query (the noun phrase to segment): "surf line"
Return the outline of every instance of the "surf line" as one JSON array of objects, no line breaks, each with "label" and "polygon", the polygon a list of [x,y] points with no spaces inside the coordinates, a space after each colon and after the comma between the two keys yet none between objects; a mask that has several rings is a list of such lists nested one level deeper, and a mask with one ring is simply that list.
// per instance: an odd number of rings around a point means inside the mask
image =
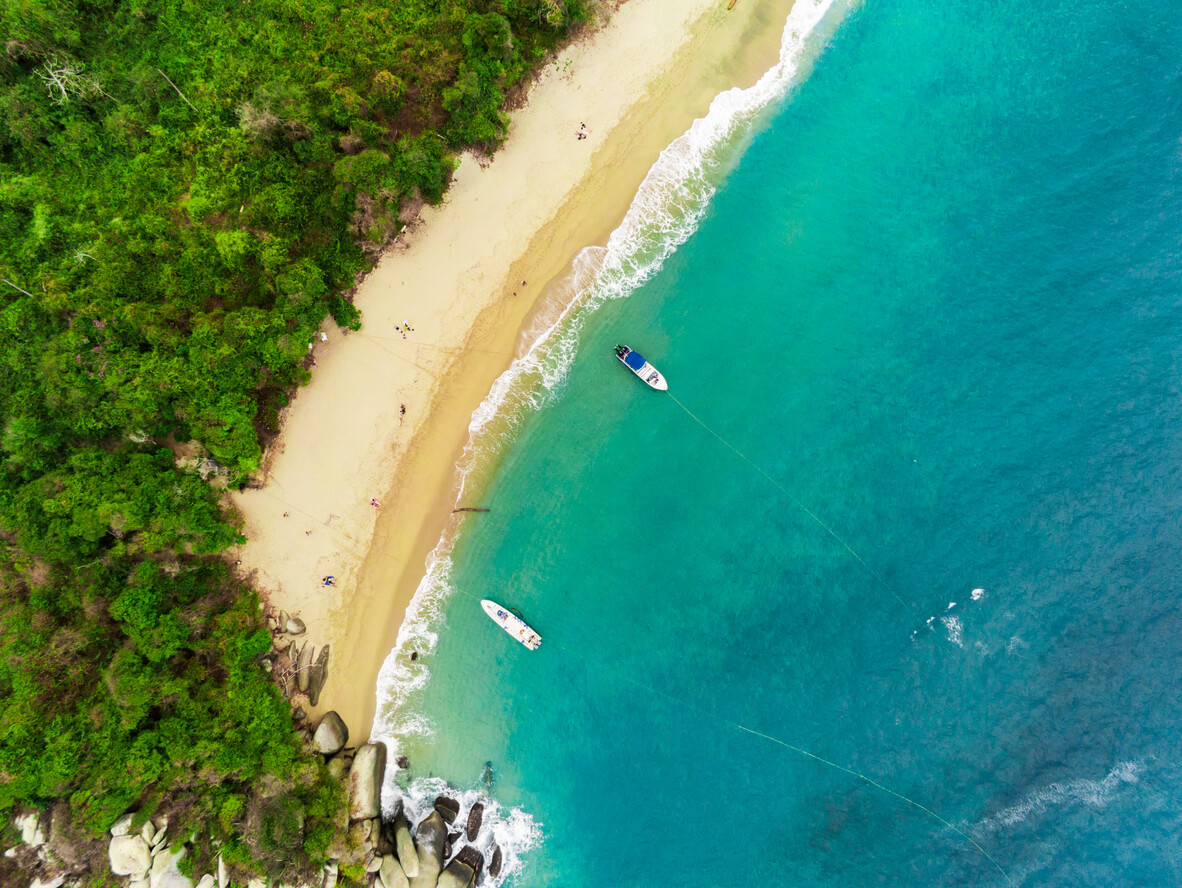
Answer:
[{"label": "surf line", "polygon": [[784,494],[789,500],[810,517],[841,545],[875,579],[905,607],[909,606],[889,584],[839,535],[815,513],[806,506],[780,483],[761,467],[710,427],[671,393],[666,394],[688,415],[719,441],[741,458]]},{"label": "surf line", "polygon": [[1015,885],[1008,874],[994,858],[973,838],[941,816],[917,801],[885,786],[867,775],[829,760],[809,751],[773,736],[743,725],[717,713],[703,709],[687,701],[637,681],[621,671],[616,674],[623,680],[649,692],[661,696],[690,710],[715,719],[739,730],[771,742],[863,781],[892,796],[917,808],[960,836],[969,843],[993,865],[1009,885]]}]

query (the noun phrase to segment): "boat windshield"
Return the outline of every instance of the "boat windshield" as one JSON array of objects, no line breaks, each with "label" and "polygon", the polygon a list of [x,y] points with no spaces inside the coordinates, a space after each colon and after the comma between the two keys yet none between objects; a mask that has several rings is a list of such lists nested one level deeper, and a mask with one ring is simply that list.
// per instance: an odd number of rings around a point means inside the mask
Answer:
[{"label": "boat windshield", "polygon": [[633,351],[625,355],[623,359],[627,366],[635,371],[639,371],[645,364],[645,359],[635,351]]}]

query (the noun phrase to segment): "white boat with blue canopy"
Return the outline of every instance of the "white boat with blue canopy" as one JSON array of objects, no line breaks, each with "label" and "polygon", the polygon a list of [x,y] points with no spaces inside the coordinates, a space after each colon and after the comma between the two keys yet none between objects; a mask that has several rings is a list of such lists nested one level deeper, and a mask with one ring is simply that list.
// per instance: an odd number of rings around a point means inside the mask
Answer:
[{"label": "white boat with blue canopy", "polygon": [[491,600],[482,600],[481,604],[487,615],[511,636],[530,650],[537,650],[540,646],[542,640],[540,635],[527,624],[523,619],[506,608]]},{"label": "white boat with blue canopy", "polygon": [[619,360],[653,389],[663,391],[668,389],[667,383],[661,373],[640,354],[625,345],[615,345],[615,352]]}]

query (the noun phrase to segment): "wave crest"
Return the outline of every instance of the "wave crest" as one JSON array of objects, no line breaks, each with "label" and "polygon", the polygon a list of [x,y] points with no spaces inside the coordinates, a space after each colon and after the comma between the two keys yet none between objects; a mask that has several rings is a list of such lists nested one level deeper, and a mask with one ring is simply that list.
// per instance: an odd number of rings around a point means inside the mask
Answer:
[{"label": "wave crest", "polygon": [[1143,762],[1134,760],[1117,763],[1104,778],[1098,781],[1084,778],[1053,782],[1032,792],[1019,802],[978,823],[973,829],[974,837],[979,839],[985,834],[1016,826],[1032,815],[1040,815],[1052,807],[1065,804],[1082,804],[1102,809],[1125,786],[1138,783],[1146,768]]}]

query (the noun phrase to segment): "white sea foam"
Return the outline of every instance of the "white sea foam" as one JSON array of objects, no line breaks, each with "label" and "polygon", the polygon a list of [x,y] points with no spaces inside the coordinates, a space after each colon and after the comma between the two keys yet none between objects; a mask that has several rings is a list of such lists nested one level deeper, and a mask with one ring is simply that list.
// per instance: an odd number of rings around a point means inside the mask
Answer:
[{"label": "white sea foam", "polygon": [[1142,761],[1120,761],[1101,781],[1079,778],[1061,782],[1054,782],[1033,791],[1018,803],[1005,809],[973,826],[972,831],[979,840],[984,834],[1015,826],[1033,815],[1040,815],[1052,807],[1067,804],[1080,804],[1098,808],[1104,807],[1122,788],[1139,782],[1141,774],[1147,769]]},{"label": "white sea foam", "polygon": [[958,616],[946,616],[941,618],[941,621],[944,625],[947,631],[947,637],[949,641],[960,647],[964,648],[963,637],[963,625]]},{"label": "white sea foam", "polygon": [[[551,288],[521,338],[516,357],[471,417],[468,442],[460,461],[457,503],[486,480],[481,474],[492,458],[513,440],[523,419],[557,396],[577,351],[582,329],[593,312],[606,301],[623,298],[652,277],[697,228],[718,185],[768,107],[785,96],[809,60],[809,38],[839,0],[798,0],[787,19],[778,62],[751,88],[724,91],[713,100],[708,113],[664,150],[642,183],[621,225],[612,233],[605,247],[588,247],[578,254],[567,277]],[[387,744],[395,757],[407,737],[431,733],[429,720],[407,712],[406,700],[426,683],[429,673],[425,662],[435,647],[452,588],[450,578],[454,535],[446,532],[429,557],[426,572],[411,602],[395,643],[379,674],[373,736]],[[389,768],[382,803],[399,798],[395,767]],[[506,855],[520,853],[504,845]]]},{"label": "white sea foam", "polygon": [[469,843],[464,836],[458,839],[452,849],[453,855],[468,843],[481,852],[487,866],[491,860],[494,844],[502,850],[502,869],[497,879],[482,878],[481,885],[496,888],[521,870],[523,854],[540,843],[542,838],[541,828],[530,815],[517,808],[506,808],[481,789],[456,790],[440,778],[420,778],[411,782],[405,791],[383,796],[383,814],[392,818],[400,802],[411,825],[415,826],[432,812],[434,799],[445,794],[459,801],[460,810],[453,828],[463,830],[472,807],[479,801],[484,805],[481,829],[475,842]]}]

